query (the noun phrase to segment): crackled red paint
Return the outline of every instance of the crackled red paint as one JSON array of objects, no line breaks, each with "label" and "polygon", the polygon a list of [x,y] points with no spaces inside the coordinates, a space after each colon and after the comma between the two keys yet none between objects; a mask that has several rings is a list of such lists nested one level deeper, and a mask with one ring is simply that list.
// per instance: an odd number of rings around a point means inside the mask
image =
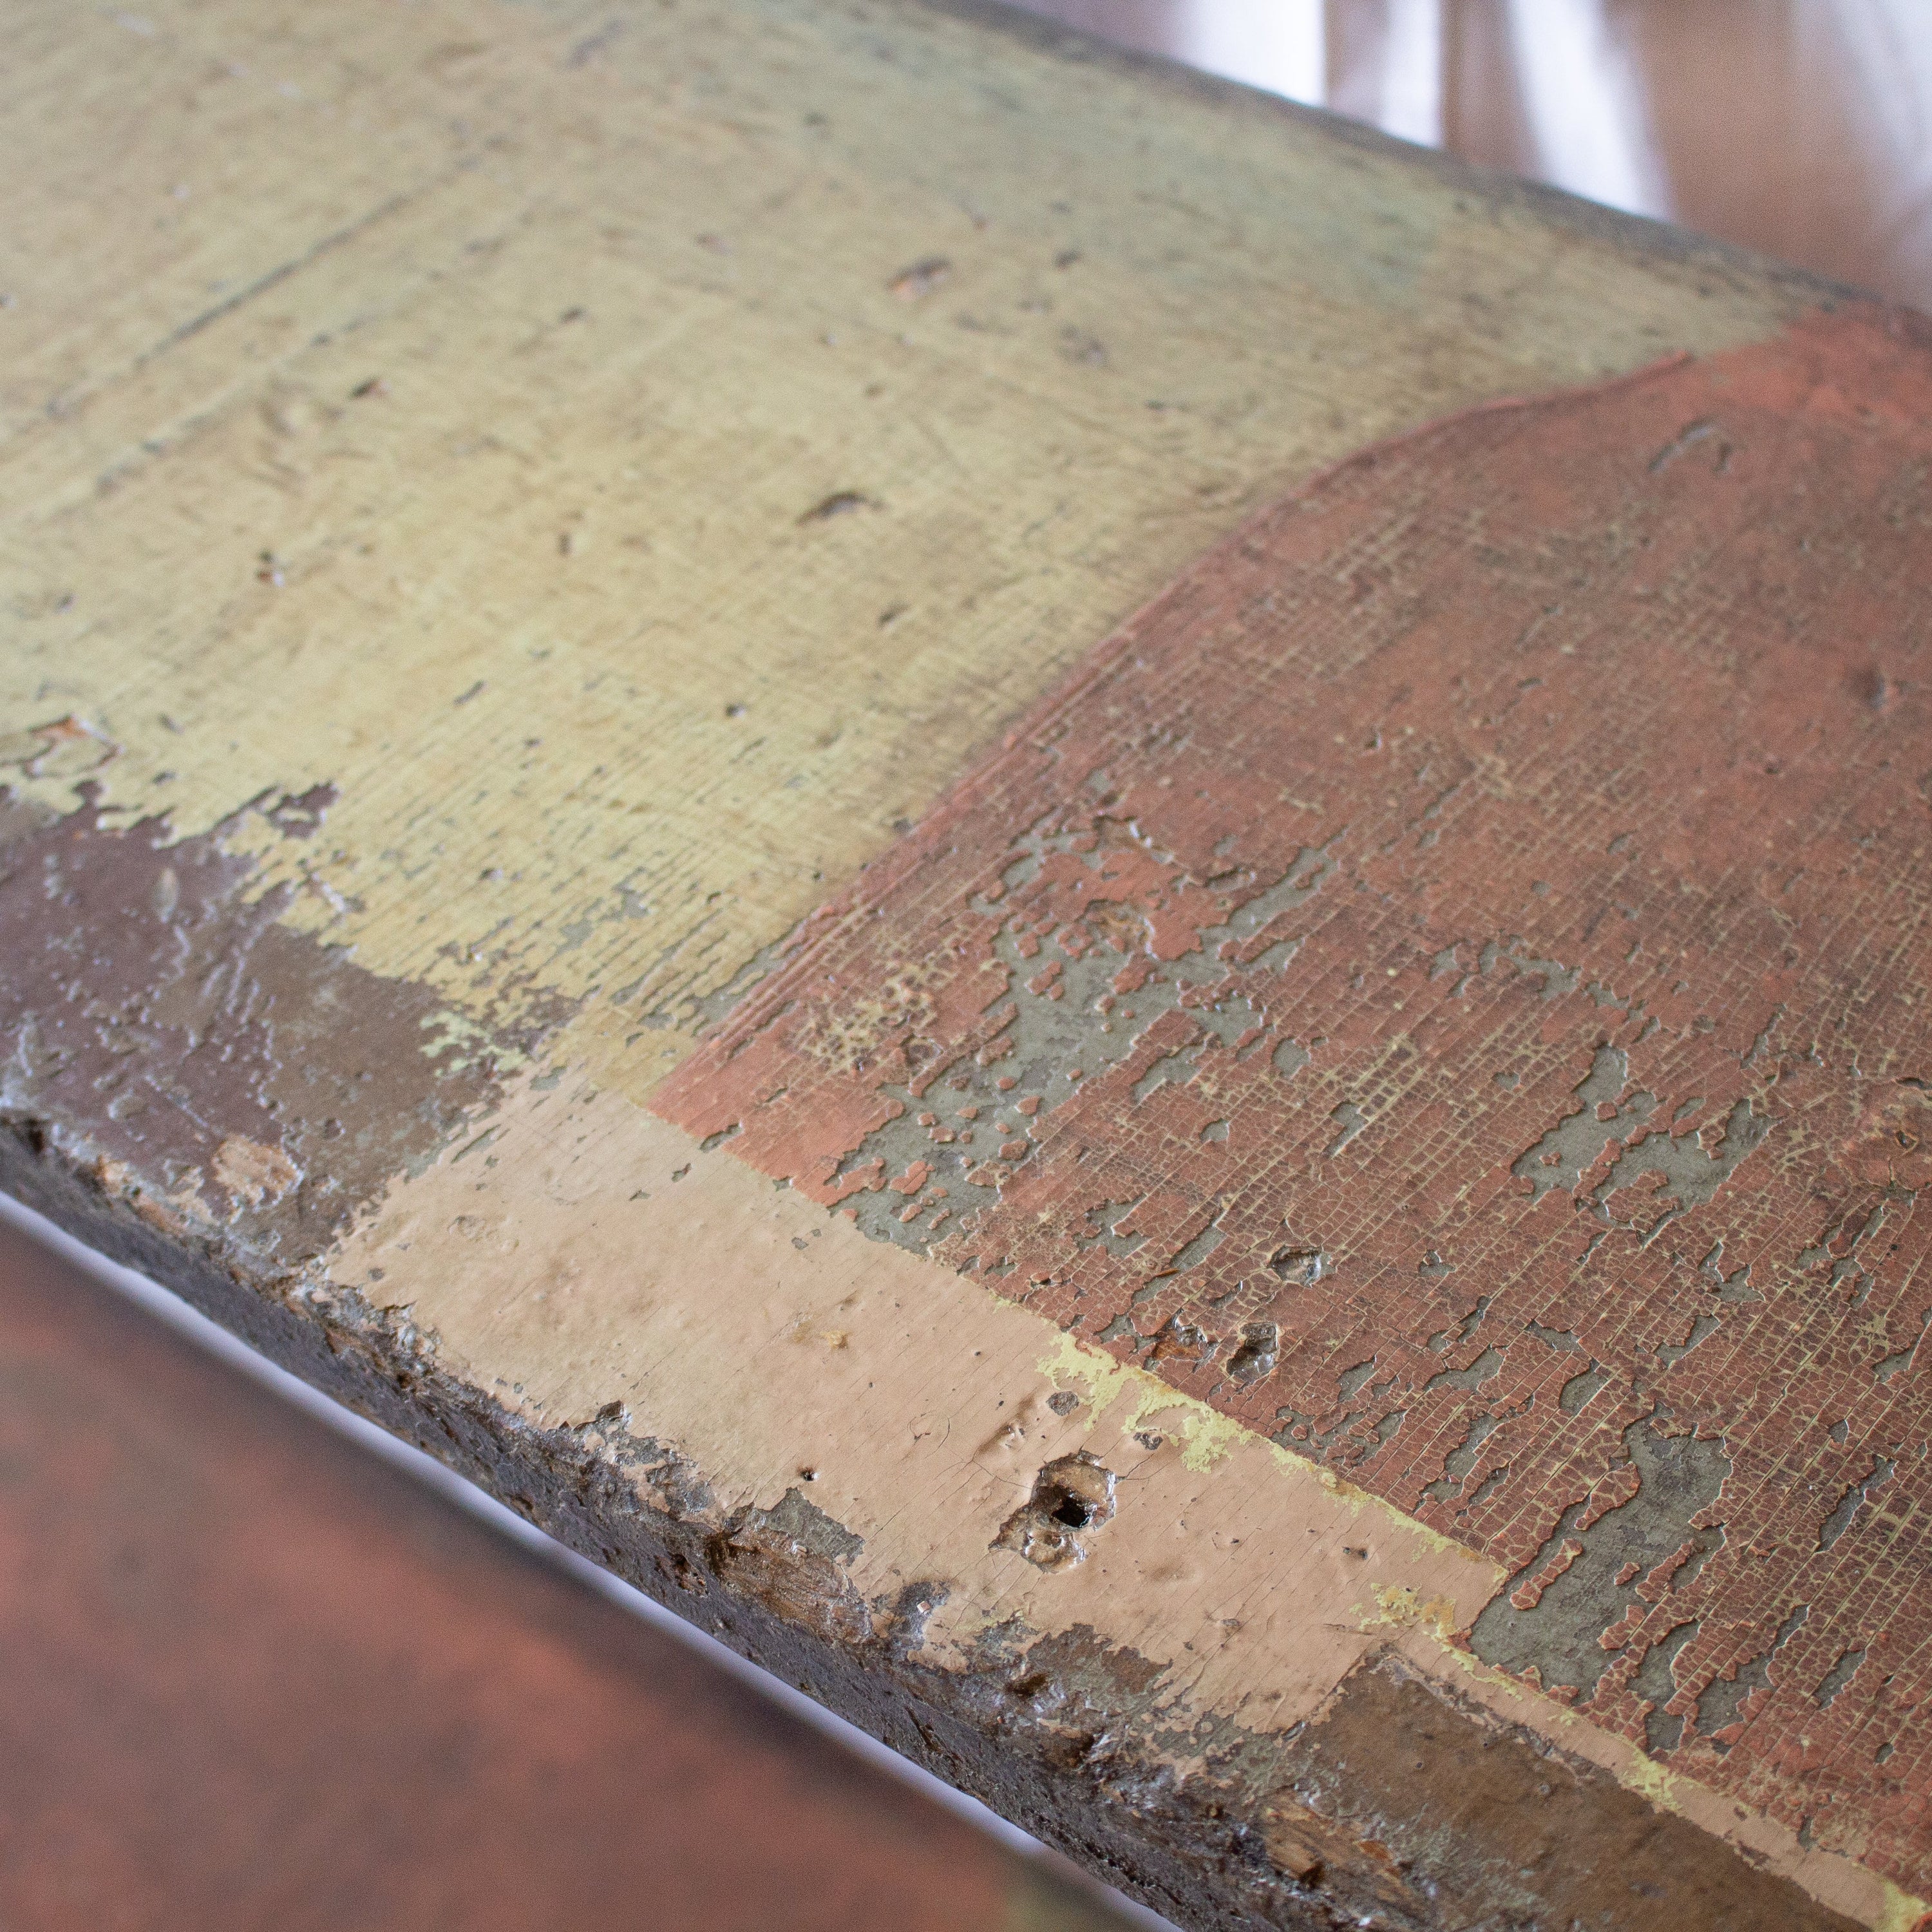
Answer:
[{"label": "crackled red paint", "polygon": [[1255,520],[1110,640],[919,828],[804,928],[800,947],[679,1072],[660,1111],[890,1238],[964,1270],[1495,1557],[1511,1574],[1469,1641],[1688,1770],[1919,1890],[1932,1875],[1928,1420],[1932,1082],[1932,350],[1905,320],[1867,309],[1817,317],[1780,340],[1586,392],[1479,411],[1360,455]]}]

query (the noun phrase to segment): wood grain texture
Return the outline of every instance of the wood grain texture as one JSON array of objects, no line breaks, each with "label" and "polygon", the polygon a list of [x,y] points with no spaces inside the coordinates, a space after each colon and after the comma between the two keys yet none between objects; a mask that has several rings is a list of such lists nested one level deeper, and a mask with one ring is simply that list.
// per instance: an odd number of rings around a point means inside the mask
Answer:
[{"label": "wood grain texture", "polygon": [[[1678,1923],[1910,1924],[1918,1906],[1883,1874],[1680,1772],[1452,1643],[1504,1580],[1501,1562],[920,1256],[881,1245],[644,1106],[814,909],[908,832],[1004,725],[1205,548],[1324,463],[1450,410],[1774,337],[1826,292],[1720,250],[1427,162],[1310,116],[991,16],[899,4],[283,9],[249,0],[117,15],[30,14],[5,81],[15,251],[0,272],[0,557],[11,628],[4,672],[5,1181],[888,1737],[1180,1916],[1199,1923],[1434,1924],[1579,1898],[1559,1846],[1533,1887],[1502,1837],[1432,1826],[1472,1750],[1556,1754],[1610,1844],[1671,1841]],[[1418,1695],[1448,1729],[1414,1802],[1331,1781],[1374,1712]],[[1633,1890],[1588,1904],[1607,1924],[1663,1922]],[[1091,1531],[1086,1561],[1042,1566],[1038,1553]]]}]

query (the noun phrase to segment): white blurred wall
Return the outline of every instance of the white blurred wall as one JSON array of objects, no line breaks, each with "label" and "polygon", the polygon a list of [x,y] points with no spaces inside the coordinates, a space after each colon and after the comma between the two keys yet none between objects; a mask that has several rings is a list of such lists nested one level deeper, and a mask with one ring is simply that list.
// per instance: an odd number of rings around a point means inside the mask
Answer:
[{"label": "white blurred wall", "polygon": [[1438,146],[1634,212],[1666,218],[1932,309],[1932,0],[1022,0],[1033,9],[1114,40],[1358,118],[1403,138]]}]

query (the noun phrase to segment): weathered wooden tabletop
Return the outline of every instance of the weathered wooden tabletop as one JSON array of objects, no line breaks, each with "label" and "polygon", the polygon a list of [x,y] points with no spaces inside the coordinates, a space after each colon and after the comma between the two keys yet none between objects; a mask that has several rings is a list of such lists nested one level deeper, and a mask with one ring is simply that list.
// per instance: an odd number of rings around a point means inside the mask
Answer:
[{"label": "weathered wooden tabletop", "polygon": [[1305,114],[992,14],[890,0],[601,5],[182,0],[133,13],[28,5],[10,22],[0,349],[7,796],[0,861],[4,1184],[478,1479],[566,1539],[1189,1925],[1906,1927],[1932,1887],[1925,1266],[1932,882],[1932,354],[1916,321],[1681,236],[1452,169]]}]

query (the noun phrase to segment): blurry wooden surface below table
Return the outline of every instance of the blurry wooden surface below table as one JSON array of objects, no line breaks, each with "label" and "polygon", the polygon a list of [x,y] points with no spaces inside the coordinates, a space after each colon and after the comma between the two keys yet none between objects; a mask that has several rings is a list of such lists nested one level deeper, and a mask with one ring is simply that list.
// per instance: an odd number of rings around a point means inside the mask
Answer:
[{"label": "blurry wooden surface below table", "polygon": [[0,1920],[13,1932],[231,1932],[604,1925],[704,1932],[826,1928],[827,1932],[1103,1932],[1134,1922],[1043,1859],[1029,1859],[842,1747],[692,1650],[436,1496],[3,1223],[0,1227]]}]

